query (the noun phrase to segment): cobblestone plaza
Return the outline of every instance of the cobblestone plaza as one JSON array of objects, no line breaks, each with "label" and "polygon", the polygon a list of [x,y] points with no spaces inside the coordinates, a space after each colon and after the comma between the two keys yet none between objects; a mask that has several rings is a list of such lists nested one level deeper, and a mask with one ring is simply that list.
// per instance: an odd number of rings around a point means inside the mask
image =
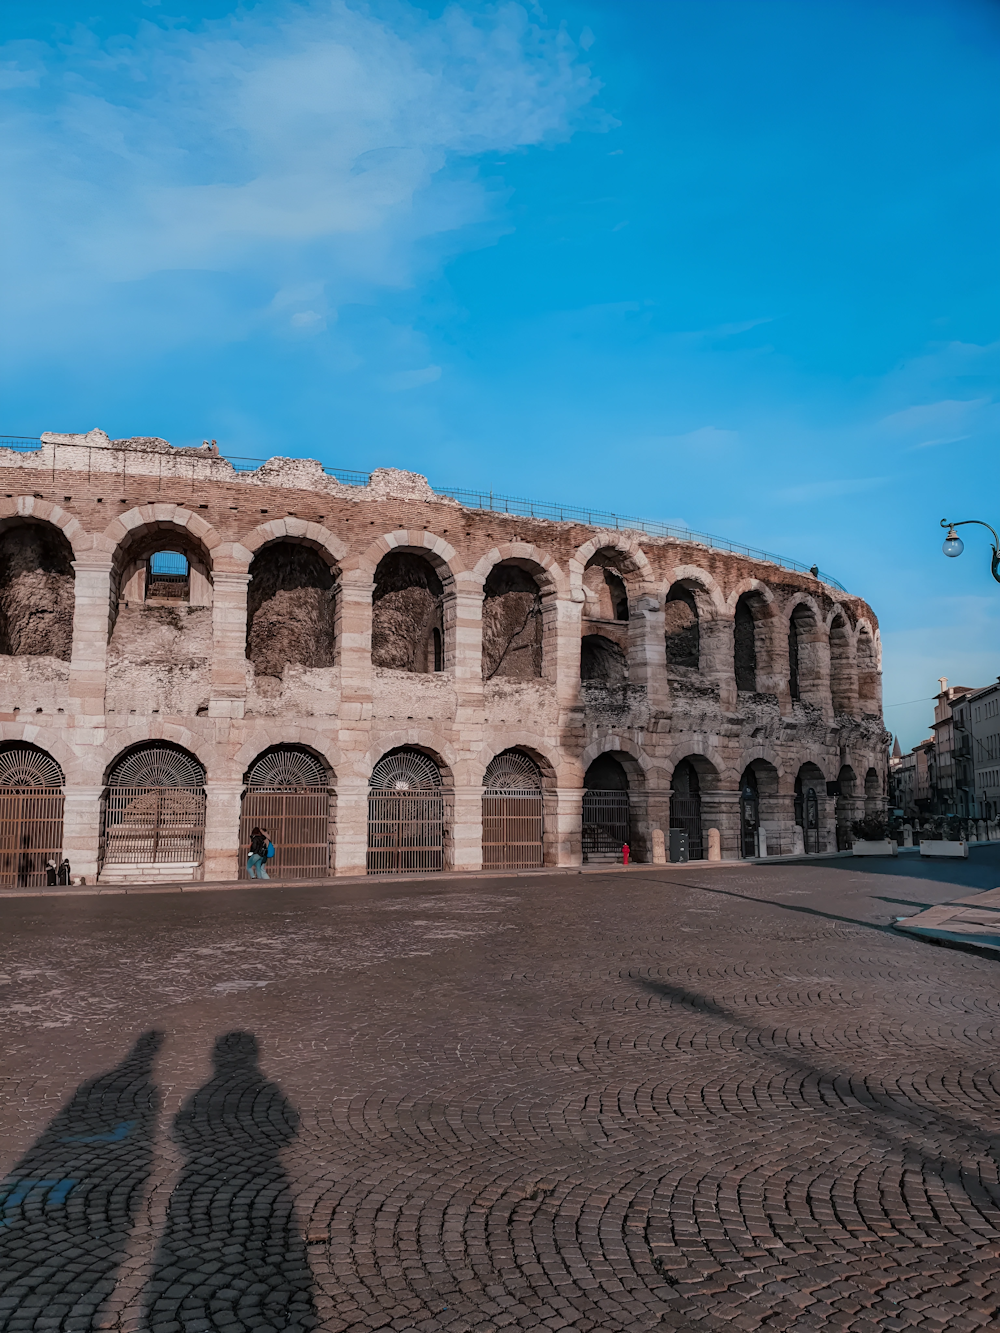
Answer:
[{"label": "cobblestone plaza", "polygon": [[997,963],[899,936],[891,923],[926,904],[998,882],[1000,856],[982,847],[961,867],[858,863],[708,866],[227,890],[3,899],[4,1204],[0,1243],[0,1330],[322,1330],[693,1329],[971,1329],[1000,1327],[1000,1192],[997,1181]]}]

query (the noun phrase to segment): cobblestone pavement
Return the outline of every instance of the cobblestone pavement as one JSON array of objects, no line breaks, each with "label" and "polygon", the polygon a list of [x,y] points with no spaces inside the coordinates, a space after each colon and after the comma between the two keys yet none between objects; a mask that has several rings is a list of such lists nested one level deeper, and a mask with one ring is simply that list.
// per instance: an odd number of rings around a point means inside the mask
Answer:
[{"label": "cobblestone pavement", "polygon": [[963,864],[924,876],[918,864],[860,869],[856,863],[649,870],[594,876],[480,880],[2,902],[3,1176],[0,1228],[0,1330],[44,1330],[444,1330],[849,1329],[1000,1330],[1000,1072],[997,1068],[1000,964],[894,934],[892,919],[1000,879],[1000,849],[983,849]]}]

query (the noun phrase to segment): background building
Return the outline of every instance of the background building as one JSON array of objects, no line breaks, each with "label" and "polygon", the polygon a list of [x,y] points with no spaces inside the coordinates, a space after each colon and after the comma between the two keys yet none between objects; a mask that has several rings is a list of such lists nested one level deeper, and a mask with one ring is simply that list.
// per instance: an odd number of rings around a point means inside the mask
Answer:
[{"label": "background building", "polygon": [[888,740],[882,722],[878,623],[867,604],[813,574],[681,537],[603,526],[554,509],[430,489],[424,477],[400,471],[329,475],[313,460],[275,459],[240,474],[211,447],[175,450],[159,439],[112,440],[97,430],[85,436],[45,435],[35,452],[0,451],[6,490],[0,506],[0,879],[43,883],[45,860],[67,853],[75,871],[104,881],[232,877],[242,870],[251,828],[266,825],[278,850],[275,873],[309,877],[422,869],[571,865],[618,856],[625,841],[638,861],[652,858],[654,829],[684,831],[693,857],[706,855],[709,829],[719,830],[723,857],[831,850],[846,840],[852,819],[885,806]]}]

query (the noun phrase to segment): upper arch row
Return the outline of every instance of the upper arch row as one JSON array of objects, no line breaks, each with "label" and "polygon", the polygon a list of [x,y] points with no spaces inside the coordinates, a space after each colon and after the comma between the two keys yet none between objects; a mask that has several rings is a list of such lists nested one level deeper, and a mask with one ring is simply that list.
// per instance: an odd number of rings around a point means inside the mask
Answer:
[{"label": "upper arch row", "polygon": [[[715,614],[732,615],[742,595],[758,593],[768,613],[777,612],[776,594],[767,583],[751,576],[740,581],[726,594],[711,574],[697,565],[679,564],[665,578],[657,576],[639,542],[613,530],[599,530],[569,558],[565,572],[549,554],[533,544],[517,540],[495,545],[471,567],[446,539],[426,530],[397,530],[377,536],[362,553],[352,554],[342,539],[321,524],[289,516],[262,523],[235,542],[225,541],[210,523],[194,511],[169,502],[139,506],[117,516],[101,533],[88,532],[76,517],[59,506],[33,495],[0,500],[0,530],[19,518],[49,524],[61,531],[71,546],[75,560],[89,566],[115,562],[136,539],[162,534],[185,534],[201,548],[210,575],[246,575],[257,552],[272,543],[290,539],[303,542],[324,553],[339,569],[342,582],[370,582],[382,557],[395,551],[419,552],[436,565],[444,585],[464,586],[470,591],[481,589],[493,567],[502,562],[518,562],[530,567],[544,592],[573,601],[584,601],[583,575],[589,560],[600,551],[615,551],[619,557],[617,569],[635,596],[661,597],[676,583],[692,584]],[[787,616],[800,604],[809,607],[826,628],[848,613],[840,602],[834,600],[826,612],[810,592],[800,589],[783,606]],[[867,617],[858,617],[854,632],[876,632]]]}]

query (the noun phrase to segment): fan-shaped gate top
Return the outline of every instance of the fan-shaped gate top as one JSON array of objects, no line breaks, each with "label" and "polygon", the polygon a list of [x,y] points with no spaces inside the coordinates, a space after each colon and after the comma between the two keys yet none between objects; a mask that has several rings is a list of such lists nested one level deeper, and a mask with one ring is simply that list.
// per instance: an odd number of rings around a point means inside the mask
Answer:
[{"label": "fan-shaped gate top", "polygon": [[17,745],[0,752],[0,788],[17,789],[60,788],[64,781],[64,776],[58,763],[44,751],[25,745]]},{"label": "fan-shaped gate top", "polygon": [[411,750],[400,750],[384,756],[374,765],[369,784],[371,789],[392,790],[435,789],[442,787],[440,771],[434,761],[419,751]]},{"label": "fan-shaped gate top", "polygon": [[248,772],[248,783],[254,787],[299,789],[304,787],[325,788],[329,786],[329,776],[321,761],[309,752],[283,748],[267,752],[255,759]]},{"label": "fan-shaped gate top", "polygon": [[490,790],[501,791],[541,791],[541,776],[538,767],[530,757],[522,752],[514,750],[509,750],[496,755],[488,764],[484,778],[484,787]]},{"label": "fan-shaped gate top", "polygon": [[119,762],[112,771],[109,778],[109,787],[144,787],[159,788],[182,787],[199,787],[204,784],[205,774],[202,765],[191,755],[184,751],[159,745],[149,745],[134,751]]}]

